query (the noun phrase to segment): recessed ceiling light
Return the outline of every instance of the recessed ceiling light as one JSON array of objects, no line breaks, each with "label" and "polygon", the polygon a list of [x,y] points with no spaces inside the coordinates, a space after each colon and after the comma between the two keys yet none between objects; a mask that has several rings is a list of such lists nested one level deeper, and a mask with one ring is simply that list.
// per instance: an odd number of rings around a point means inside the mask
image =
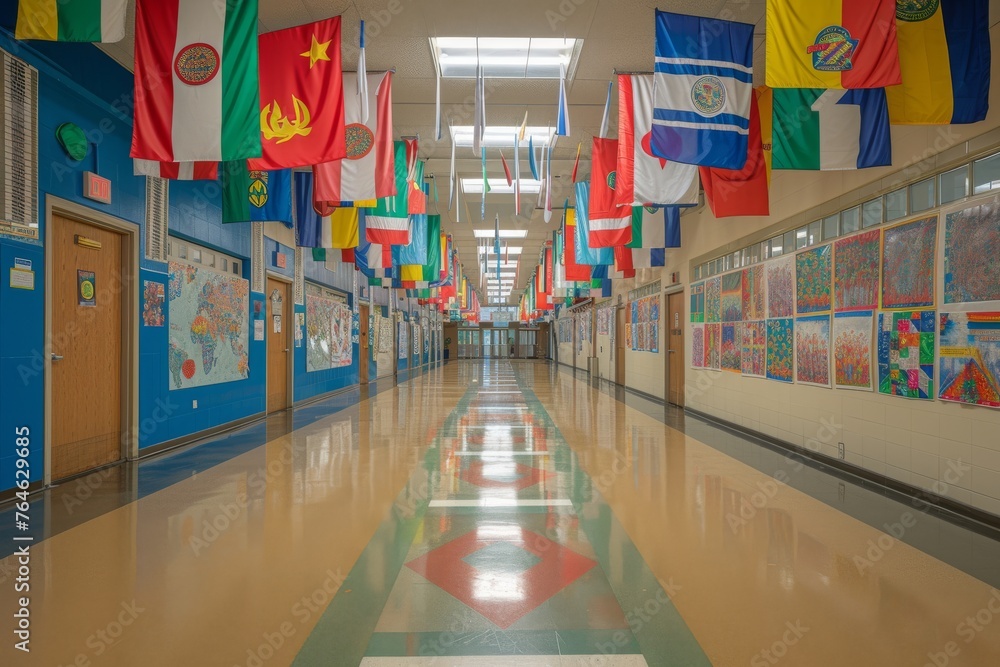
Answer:
[{"label": "recessed ceiling light", "polygon": [[560,38],[516,38],[434,37],[429,40],[433,56],[443,77],[475,78],[479,67],[483,68],[484,76],[488,78],[559,78],[561,65],[571,72],[574,59],[578,54],[583,40]]},{"label": "recessed ceiling light", "polygon": [[[511,255],[519,255],[522,251],[522,247],[516,246],[511,246],[507,248],[501,248],[500,256]],[[479,254],[489,254],[495,256],[494,249],[491,244],[490,246],[481,246],[479,250]]]}]

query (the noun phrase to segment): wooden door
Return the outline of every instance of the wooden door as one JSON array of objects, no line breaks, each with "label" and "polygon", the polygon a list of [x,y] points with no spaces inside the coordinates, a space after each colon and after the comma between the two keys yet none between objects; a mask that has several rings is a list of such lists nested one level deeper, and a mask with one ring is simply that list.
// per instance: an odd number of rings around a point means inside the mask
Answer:
[{"label": "wooden door", "polygon": [[685,351],[684,334],[684,295],[682,291],[668,295],[667,300],[667,321],[660,324],[667,330],[667,339],[666,344],[668,353],[666,361],[668,396],[668,402],[684,407],[684,355]]},{"label": "wooden door", "polygon": [[360,384],[367,384],[369,381],[369,360],[370,356],[369,341],[369,308],[368,304],[359,304],[359,380]]},{"label": "wooden door", "polygon": [[289,284],[268,277],[267,282],[267,316],[265,325],[267,350],[267,413],[285,410],[289,404],[288,378],[289,358],[289,334],[292,328],[293,312],[292,302],[289,296]]},{"label": "wooden door", "polygon": [[627,344],[625,337],[625,317],[626,313],[625,309],[617,308],[616,313],[615,347],[614,351],[615,357],[614,361],[615,365],[615,381],[617,385],[625,386],[625,352]]},{"label": "wooden door", "polygon": [[123,284],[123,240],[120,234],[100,227],[54,215],[51,220],[50,241],[53,245],[52,288],[52,307],[51,478],[56,481],[122,459],[122,343],[123,295],[128,292]]}]

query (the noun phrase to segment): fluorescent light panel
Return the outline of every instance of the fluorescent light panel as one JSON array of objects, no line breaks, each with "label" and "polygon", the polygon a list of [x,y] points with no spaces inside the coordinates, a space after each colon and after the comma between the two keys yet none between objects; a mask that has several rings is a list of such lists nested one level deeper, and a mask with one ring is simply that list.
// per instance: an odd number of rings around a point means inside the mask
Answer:
[{"label": "fluorescent light panel", "polygon": [[[484,129],[482,144],[489,148],[513,148],[515,135],[520,131],[520,126],[491,126]],[[550,127],[534,126],[527,126],[525,130],[525,138],[521,145],[522,153],[520,157],[525,160],[529,159],[527,152],[530,137],[532,146],[536,148],[547,145],[554,130]],[[451,126],[452,141],[459,147],[471,147],[473,143],[473,133],[474,129],[472,125]],[[488,155],[488,159],[497,157]],[[512,154],[504,157],[513,158]]]},{"label": "fluorescent light panel", "polygon": [[488,78],[559,78],[561,64],[569,70],[575,53],[578,53],[581,40],[558,38],[518,38],[436,37],[430,39],[432,53],[443,77],[476,78],[478,66],[483,68],[484,76]]},{"label": "fluorescent light panel", "polygon": [[[508,185],[505,178],[488,178],[490,189],[489,195],[501,195],[505,194],[509,195],[514,193],[514,184]],[[483,190],[483,183],[482,178],[461,178],[463,193],[468,194],[481,194]],[[529,195],[537,195],[541,186],[541,182],[536,180],[522,178],[520,182],[520,192],[522,196]]]},{"label": "fluorescent light panel", "polygon": [[[501,229],[499,234],[501,238],[523,238],[527,236],[527,230],[509,230]],[[473,229],[475,238],[487,238],[491,239],[495,238],[495,229]]]}]

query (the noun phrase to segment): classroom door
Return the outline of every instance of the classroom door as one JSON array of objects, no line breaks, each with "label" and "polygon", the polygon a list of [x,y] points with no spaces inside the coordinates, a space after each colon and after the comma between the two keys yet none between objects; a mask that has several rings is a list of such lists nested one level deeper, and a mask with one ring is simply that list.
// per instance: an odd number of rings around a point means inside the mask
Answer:
[{"label": "classroom door", "polygon": [[288,377],[289,361],[289,333],[293,324],[293,309],[289,293],[289,284],[268,277],[267,282],[267,316],[265,327],[267,334],[267,413],[285,410],[289,405]]},{"label": "classroom door", "polygon": [[128,293],[123,283],[123,236],[117,232],[53,214],[49,240],[53,244],[51,358],[51,478],[57,481],[122,459],[122,420],[123,388],[122,375],[123,295]]},{"label": "classroom door", "polygon": [[668,397],[669,402],[682,407],[684,403],[684,384],[685,380],[684,357],[685,348],[684,337],[684,292],[679,292],[668,295],[667,314],[668,321],[660,325],[666,327],[667,333],[667,348],[668,352],[666,362]]}]

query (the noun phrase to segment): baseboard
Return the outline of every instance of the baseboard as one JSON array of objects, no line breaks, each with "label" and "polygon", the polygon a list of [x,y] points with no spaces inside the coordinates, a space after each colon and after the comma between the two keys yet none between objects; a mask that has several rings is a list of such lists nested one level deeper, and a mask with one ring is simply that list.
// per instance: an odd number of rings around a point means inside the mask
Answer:
[{"label": "baseboard", "polygon": [[267,413],[261,412],[189,435],[183,436],[141,449],[135,460],[141,460],[174,449],[195,444],[202,441],[265,419]]},{"label": "baseboard", "polygon": [[832,458],[803,447],[692,408],[684,408],[685,413],[728,432],[748,438],[770,449],[783,453],[792,453],[814,463],[843,478],[858,478],[884,488],[899,501],[907,503],[919,510],[925,510],[929,507],[939,511],[948,520],[995,539],[1000,528],[1000,517],[965,503],[933,493],[910,484],[866,469],[844,460]]}]

